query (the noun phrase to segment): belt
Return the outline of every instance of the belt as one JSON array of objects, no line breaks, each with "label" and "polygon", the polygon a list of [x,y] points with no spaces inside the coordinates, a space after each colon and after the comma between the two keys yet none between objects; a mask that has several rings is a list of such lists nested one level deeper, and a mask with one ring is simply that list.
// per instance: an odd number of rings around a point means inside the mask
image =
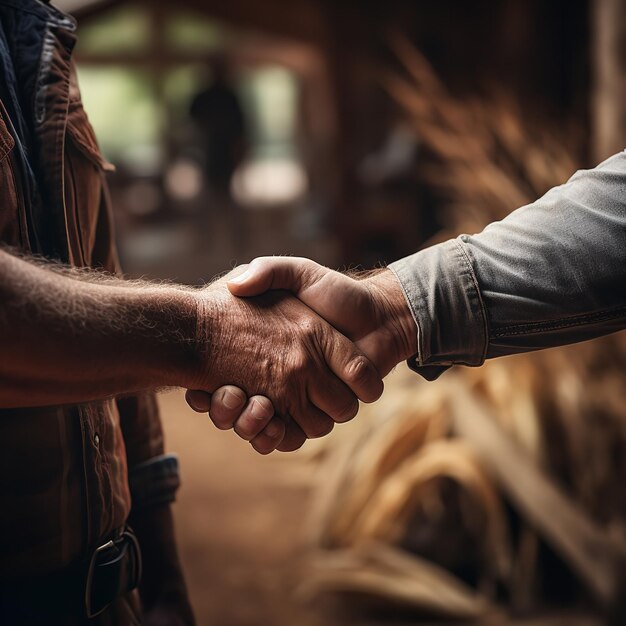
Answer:
[{"label": "belt", "polygon": [[127,527],[99,546],[92,552],[88,560],[53,573],[42,576],[0,582],[0,624],[10,624],[27,617],[31,619],[48,616],[76,615],[81,613],[88,618],[92,618],[106,610],[118,597],[135,589],[139,584],[141,577],[141,554],[138,541],[132,530]]}]

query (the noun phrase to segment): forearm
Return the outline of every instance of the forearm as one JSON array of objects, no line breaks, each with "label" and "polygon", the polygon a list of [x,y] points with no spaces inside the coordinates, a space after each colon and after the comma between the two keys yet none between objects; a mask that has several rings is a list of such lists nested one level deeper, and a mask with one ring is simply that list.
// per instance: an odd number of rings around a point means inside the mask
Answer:
[{"label": "forearm", "polygon": [[479,365],[487,358],[577,342],[624,328],[626,317],[626,153],[620,153],[594,170],[579,172],[566,184],[552,190],[538,201],[513,213],[503,221],[490,225],[479,235],[462,237],[428,249],[391,265],[404,289],[418,328],[417,366],[426,377],[433,378],[444,368],[456,363]]},{"label": "forearm", "polygon": [[28,406],[82,402],[140,390],[165,386],[184,385],[193,378],[196,323],[195,299],[192,292],[180,288],[127,282],[111,278],[102,281],[98,276],[56,268],[51,270],[0,250],[0,407]]}]

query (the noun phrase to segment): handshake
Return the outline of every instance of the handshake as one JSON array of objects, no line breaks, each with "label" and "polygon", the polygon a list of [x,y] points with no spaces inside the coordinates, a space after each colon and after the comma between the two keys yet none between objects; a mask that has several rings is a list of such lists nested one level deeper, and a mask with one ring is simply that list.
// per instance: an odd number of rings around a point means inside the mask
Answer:
[{"label": "handshake", "polygon": [[222,279],[197,292],[198,333],[202,364],[197,383],[185,394],[188,404],[197,412],[207,412],[216,426],[223,430],[232,428],[259,453],[297,450],[309,438],[317,438],[328,434],[336,424],[351,420],[358,413],[358,401],[374,402],[383,392],[382,378],[398,363],[416,353],[417,330],[400,283],[390,270],[377,270],[356,278],[333,271],[307,259],[286,257],[257,258],[246,267],[239,267]]}]

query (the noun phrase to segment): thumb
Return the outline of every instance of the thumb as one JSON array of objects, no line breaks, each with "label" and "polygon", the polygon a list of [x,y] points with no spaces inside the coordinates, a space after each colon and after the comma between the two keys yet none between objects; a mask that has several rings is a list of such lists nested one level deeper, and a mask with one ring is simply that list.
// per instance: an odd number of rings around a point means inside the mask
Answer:
[{"label": "thumb", "polygon": [[381,376],[372,361],[363,353],[346,337],[334,329],[330,329],[323,337],[323,351],[326,362],[333,373],[346,384],[361,401],[368,403],[374,402],[381,396],[384,387]]},{"label": "thumb", "polygon": [[240,297],[247,297],[259,295],[269,290],[283,289],[290,291],[297,296],[305,289],[309,287],[322,278],[330,270],[309,259],[297,257],[259,257],[251,262],[243,273],[227,281],[228,290],[234,295]]}]

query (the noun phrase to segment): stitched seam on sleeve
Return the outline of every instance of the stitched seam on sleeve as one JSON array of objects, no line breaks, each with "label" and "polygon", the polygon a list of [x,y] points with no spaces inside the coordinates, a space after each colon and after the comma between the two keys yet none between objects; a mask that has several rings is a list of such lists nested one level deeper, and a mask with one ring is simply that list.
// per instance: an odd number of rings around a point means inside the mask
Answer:
[{"label": "stitched seam on sleeve", "polygon": [[392,267],[387,267],[393,272],[401,287],[406,301],[416,325],[417,333],[417,363],[420,367],[424,364],[422,344],[423,344],[422,328],[415,310],[414,309],[412,302],[402,280],[400,278],[397,272]]},{"label": "stitched seam on sleeve", "polygon": [[468,255],[464,247],[458,239],[454,239],[455,243],[461,254],[462,258],[466,265],[476,292],[478,297],[483,324],[484,340],[484,344],[481,359],[481,364],[485,361],[488,350],[489,340],[490,335],[486,309],[483,301],[478,282]]},{"label": "stitched seam on sleeve", "polygon": [[619,318],[626,315],[626,307],[620,307],[620,309],[597,312],[596,313],[573,316],[552,321],[549,320],[505,327],[494,332],[491,336],[496,339],[505,336],[528,334],[536,334],[541,332],[579,326],[592,322],[606,321]]}]

